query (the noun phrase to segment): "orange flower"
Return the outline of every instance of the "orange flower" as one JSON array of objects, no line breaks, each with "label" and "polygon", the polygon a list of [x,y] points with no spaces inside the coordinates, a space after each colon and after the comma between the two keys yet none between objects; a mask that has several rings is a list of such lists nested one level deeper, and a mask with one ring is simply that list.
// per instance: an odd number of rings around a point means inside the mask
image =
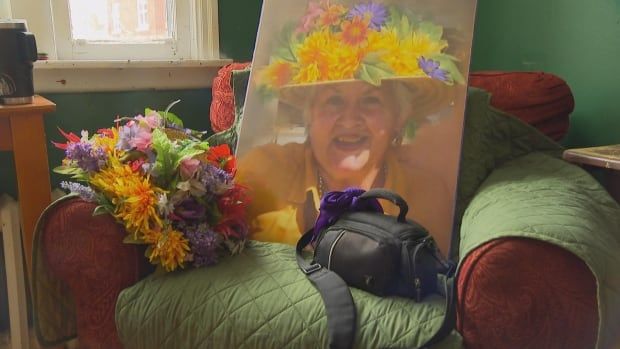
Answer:
[{"label": "orange flower", "polygon": [[148,257],[151,262],[159,263],[164,267],[166,271],[174,271],[179,267],[183,268],[184,264],[185,258],[190,251],[189,243],[182,233],[167,226],[163,232],[156,232],[147,238],[153,242],[149,251]]},{"label": "orange flower", "polygon": [[285,85],[290,82],[293,75],[293,67],[291,63],[283,60],[277,60],[269,65],[261,74],[261,80],[266,84],[270,85],[274,87],[280,87]]},{"label": "orange flower", "polygon": [[369,19],[356,16],[350,21],[344,21],[342,24],[342,41],[350,45],[355,46],[360,44],[364,42],[367,38],[369,30]]}]

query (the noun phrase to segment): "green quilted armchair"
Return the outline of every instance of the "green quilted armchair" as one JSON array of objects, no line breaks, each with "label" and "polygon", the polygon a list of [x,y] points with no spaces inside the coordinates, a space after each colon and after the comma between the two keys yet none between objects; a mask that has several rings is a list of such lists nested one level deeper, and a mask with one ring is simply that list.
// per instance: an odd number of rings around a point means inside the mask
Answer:
[{"label": "green quilted armchair", "polygon": [[[490,95],[481,89],[469,90],[458,207],[460,234],[458,238],[458,329],[440,345],[446,348],[613,348],[620,339],[620,207],[586,171],[560,160],[561,147],[538,130],[558,138],[558,128],[548,121],[559,116],[541,109],[528,121],[540,130],[490,106]],[[125,234],[110,216],[92,216],[94,205],[72,197],[53,203],[42,216],[35,239],[33,294],[35,307],[35,327],[40,343],[51,346],[77,336],[82,348],[324,348],[328,337],[322,298],[297,268],[293,246],[253,242],[243,255],[226,259],[216,266],[163,275],[152,274],[139,247],[121,243]],[[413,348],[430,337],[441,323],[443,307],[440,299],[431,298],[422,304],[396,298],[379,298],[353,289],[358,315],[357,348]],[[555,96],[566,84],[544,85],[548,74],[497,74],[473,77],[471,82],[500,81],[489,88],[495,97],[514,102],[525,97],[535,109],[545,100],[557,103]],[[247,84],[247,71],[236,71],[232,82],[238,92]],[[214,84],[214,93],[231,97],[230,84]],[[236,106],[240,111],[244,94],[237,93]],[[236,136],[233,129],[220,135],[227,139]],[[513,103],[514,114],[519,114],[519,106]]]}]

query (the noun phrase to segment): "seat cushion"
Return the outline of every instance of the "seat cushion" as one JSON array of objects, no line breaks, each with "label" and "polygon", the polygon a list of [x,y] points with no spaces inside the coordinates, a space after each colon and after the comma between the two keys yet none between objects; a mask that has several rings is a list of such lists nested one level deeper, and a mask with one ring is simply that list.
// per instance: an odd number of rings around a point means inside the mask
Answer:
[{"label": "seat cushion", "polygon": [[533,126],[552,139],[559,140],[565,135],[569,127],[569,117],[574,108],[574,98],[570,88],[564,80],[552,74],[540,72],[499,72],[490,71],[486,72],[474,72],[470,74],[469,85],[475,87],[483,89],[491,93],[491,105],[501,110],[518,117],[523,121]]},{"label": "seat cushion", "polygon": [[[324,307],[319,294],[297,267],[293,246],[269,243],[252,242],[242,255],[227,258],[214,267],[196,269],[164,275],[152,275],[120,293],[116,308],[116,323],[121,340],[126,348],[321,348],[327,346],[327,331]],[[429,297],[421,304],[402,298],[380,298],[356,289],[351,289],[357,308],[357,348],[417,347],[438,329],[443,319],[444,309],[443,298],[436,296]],[[455,333],[444,342],[445,347],[460,348],[460,337]]]}]

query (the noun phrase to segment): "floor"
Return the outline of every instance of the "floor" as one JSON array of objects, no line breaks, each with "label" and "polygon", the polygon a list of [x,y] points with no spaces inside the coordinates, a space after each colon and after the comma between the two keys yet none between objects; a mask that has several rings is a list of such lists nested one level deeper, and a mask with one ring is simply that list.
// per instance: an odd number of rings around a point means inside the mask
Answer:
[{"label": "floor", "polygon": [[[19,349],[17,348],[11,348],[10,345],[10,335],[8,331],[0,333],[0,349]],[[31,333],[30,344],[30,349],[39,349],[41,348],[37,343],[34,333]]]},{"label": "floor", "polygon": [[[10,348],[10,336],[8,331],[6,332],[0,332],[0,349],[21,349],[19,348]],[[43,349],[38,344],[35,335],[31,331],[30,349]],[[78,347],[76,341],[72,341],[63,346],[59,346],[52,349],[74,349]]]}]

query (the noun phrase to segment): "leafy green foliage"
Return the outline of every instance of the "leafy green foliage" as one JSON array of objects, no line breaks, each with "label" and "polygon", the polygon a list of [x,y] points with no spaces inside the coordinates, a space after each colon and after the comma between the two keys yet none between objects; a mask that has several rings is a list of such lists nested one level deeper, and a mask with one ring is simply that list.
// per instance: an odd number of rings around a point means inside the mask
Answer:
[{"label": "leafy green foliage", "polygon": [[393,72],[389,66],[385,63],[380,60],[378,53],[373,53],[367,55],[364,59],[357,73],[356,78],[360,79],[369,83],[376,86],[380,85],[382,79],[387,78],[393,76]]},{"label": "leafy green foliage", "polygon": [[145,115],[147,115],[153,113],[159,113],[162,117],[163,118],[166,125],[173,125],[181,128],[184,127],[183,122],[177,115],[168,111],[169,112],[160,112],[153,110],[149,108],[145,108]]},{"label": "leafy green foliage", "polygon": [[170,183],[176,174],[176,171],[182,160],[196,156],[205,152],[203,145],[198,147],[192,141],[181,141],[176,144],[170,140],[164,132],[159,129],[155,129],[152,134],[152,147],[156,154],[156,158],[155,162],[154,171],[157,175],[157,180],[160,185],[164,187],[170,187]]},{"label": "leafy green foliage", "polygon": [[53,172],[64,175],[69,175],[73,179],[79,181],[87,181],[88,175],[88,173],[81,169],[82,168],[63,166],[58,166],[53,169]]},{"label": "leafy green foliage", "polygon": [[427,34],[431,40],[435,41],[439,41],[442,39],[443,35],[443,27],[430,22],[421,22],[418,27],[418,31],[421,33]]},{"label": "leafy green foliage", "polygon": [[285,25],[284,28],[277,39],[276,46],[277,48],[273,56],[290,62],[297,62],[298,60],[295,47],[304,39],[304,35],[300,34],[295,34],[296,24],[291,22]]}]

